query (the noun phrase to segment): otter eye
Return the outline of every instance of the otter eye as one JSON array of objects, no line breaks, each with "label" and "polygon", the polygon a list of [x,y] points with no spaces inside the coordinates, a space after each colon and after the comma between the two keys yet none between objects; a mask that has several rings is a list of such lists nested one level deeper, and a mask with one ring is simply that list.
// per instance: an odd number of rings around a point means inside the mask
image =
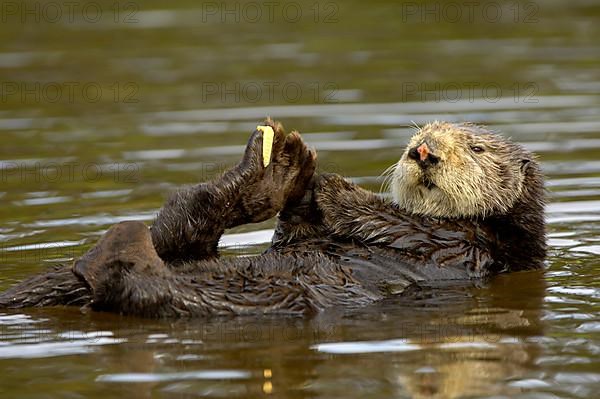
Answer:
[{"label": "otter eye", "polygon": [[482,153],[486,150],[481,146],[480,146],[474,145],[476,146],[471,146],[471,150],[476,153]]}]

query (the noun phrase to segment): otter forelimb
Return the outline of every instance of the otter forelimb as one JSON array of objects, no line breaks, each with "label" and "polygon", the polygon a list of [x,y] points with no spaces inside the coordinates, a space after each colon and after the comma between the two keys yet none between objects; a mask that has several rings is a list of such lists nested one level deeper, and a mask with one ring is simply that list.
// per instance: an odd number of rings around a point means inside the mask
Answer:
[{"label": "otter forelimb", "polygon": [[160,211],[151,228],[154,245],[160,257],[171,265],[176,265],[181,262],[214,258],[218,257],[217,244],[225,229],[248,223],[260,222],[274,216],[282,209],[286,201],[293,201],[304,193],[304,187],[315,171],[316,153],[305,146],[299,134],[294,132],[286,137],[282,126],[268,120],[264,123],[274,130],[273,148],[271,153],[272,161],[266,166],[262,159],[263,150],[261,130],[256,130],[251,137],[241,162],[218,178],[212,181],[183,189],[173,194]]}]

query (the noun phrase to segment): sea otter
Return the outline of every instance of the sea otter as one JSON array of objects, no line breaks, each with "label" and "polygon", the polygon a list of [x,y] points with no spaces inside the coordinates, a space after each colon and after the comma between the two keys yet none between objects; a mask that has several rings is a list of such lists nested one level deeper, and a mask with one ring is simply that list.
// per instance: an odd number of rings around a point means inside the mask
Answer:
[{"label": "sea otter", "polygon": [[[521,146],[477,125],[434,122],[418,130],[388,177],[393,200],[387,200],[335,174],[315,174],[316,153],[307,147],[297,131],[286,136],[281,125],[270,120],[265,122],[274,132],[271,160],[262,159],[264,129],[257,129],[251,136],[241,162],[217,179],[178,190],[168,199],[150,228],[139,222],[122,222],[110,228],[93,248],[70,267],[56,267],[17,285],[0,295],[0,307],[11,308],[58,305],[84,305],[93,309],[149,317],[170,317],[242,314],[306,314],[330,307],[365,305],[389,296],[430,289],[436,285],[482,279],[503,272],[540,268],[545,256],[544,193],[542,173],[534,155]],[[217,248],[219,238],[227,228],[265,220],[278,214],[278,223],[269,249],[259,256],[220,258]]]}]

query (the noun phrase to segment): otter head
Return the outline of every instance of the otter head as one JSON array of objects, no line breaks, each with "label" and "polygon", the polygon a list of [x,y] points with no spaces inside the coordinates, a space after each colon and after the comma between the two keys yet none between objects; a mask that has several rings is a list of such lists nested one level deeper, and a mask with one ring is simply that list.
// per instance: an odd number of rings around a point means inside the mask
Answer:
[{"label": "otter head", "polygon": [[456,124],[441,122],[434,122],[423,127],[412,137],[403,155],[393,170],[391,178],[391,187],[394,200],[402,208],[411,213],[434,217],[457,218],[480,218],[510,214],[518,203],[536,201],[535,212],[543,213],[543,184],[539,168],[532,154],[519,145],[501,137],[483,128],[472,124]]}]

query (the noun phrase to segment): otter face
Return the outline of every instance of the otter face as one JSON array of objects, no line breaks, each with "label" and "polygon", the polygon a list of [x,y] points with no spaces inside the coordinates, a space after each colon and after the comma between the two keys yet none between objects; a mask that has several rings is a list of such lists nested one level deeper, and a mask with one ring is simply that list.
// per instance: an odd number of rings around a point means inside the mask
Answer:
[{"label": "otter face", "polygon": [[442,122],[434,122],[423,127],[411,139],[403,155],[393,170],[391,178],[391,188],[394,200],[402,208],[412,213],[429,216],[450,218],[481,217],[504,214],[508,212],[523,194],[528,165],[533,162],[533,156],[522,147],[503,138],[481,127],[469,124],[454,124]]}]

